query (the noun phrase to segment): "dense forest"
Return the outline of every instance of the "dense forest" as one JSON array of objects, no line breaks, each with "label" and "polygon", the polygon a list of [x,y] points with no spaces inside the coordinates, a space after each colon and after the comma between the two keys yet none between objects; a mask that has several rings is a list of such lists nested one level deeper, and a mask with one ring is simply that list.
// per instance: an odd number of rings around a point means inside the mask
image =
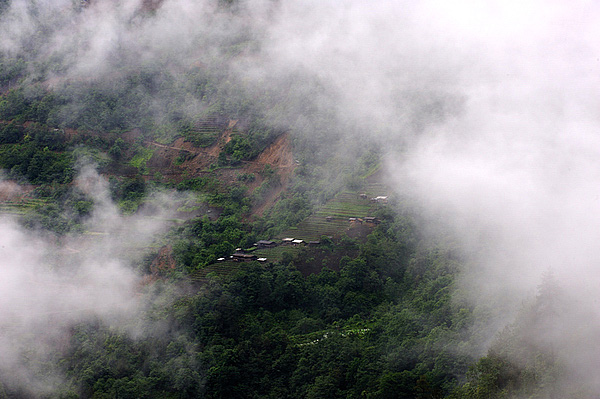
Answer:
[{"label": "dense forest", "polygon": [[[408,109],[384,126],[333,106],[339,86],[298,66],[256,82],[257,70],[239,75],[261,51],[263,32],[249,22],[258,13],[245,1],[206,1],[208,30],[194,36],[185,56],[175,44],[152,57],[120,38],[91,76],[71,51],[85,52],[85,45],[67,40],[50,52],[43,38],[63,26],[102,17],[102,0],[62,2],[62,13],[51,14],[42,2],[0,1],[0,24],[13,24],[21,6],[34,23],[33,33],[0,48],[0,234],[25,237],[45,249],[25,279],[37,282],[35,274],[58,276],[50,285],[61,287],[87,270],[86,250],[94,256],[93,268],[115,268],[99,254],[109,252],[135,279],[131,289],[136,307],[79,308],[23,308],[30,331],[0,311],[0,348],[13,347],[5,360],[0,360],[0,398],[8,398],[452,398],[599,398],[588,374],[572,364],[569,347],[554,342],[576,342],[563,322],[587,317],[586,308],[573,315],[580,303],[562,287],[549,264],[535,291],[525,298],[505,298],[505,304],[521,303],[507,318],[493,299],[474,301],[464,273],[478,268],[485,246],[466,249],[439,213],[433,218],[407,188],[398,186],[388,172],[389,157],[408,157],[409,144],[462,112],[463,98],[445,91],[404,89],[394,93],[394,109]],[[130,12],[124,26],[134,32],[159,17],[162,1],[139,1],[134,11],[114,6],[120,12]],[[2,243],[0,266],[30,259],[11,255]],[[96,283],[100,288],[116,283],[109,280]],[[89,40],[83,27],[78,40]],[[49,289],[39,286],[27,296]],[[364,107],[368,100],[351,98]],[[286,246],[291,237],[303,239]]]}]

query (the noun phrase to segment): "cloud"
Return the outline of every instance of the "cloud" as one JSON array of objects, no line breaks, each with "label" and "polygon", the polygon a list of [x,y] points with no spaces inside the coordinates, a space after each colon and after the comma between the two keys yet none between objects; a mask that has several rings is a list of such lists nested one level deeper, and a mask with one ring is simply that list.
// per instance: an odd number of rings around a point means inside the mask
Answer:
[{"label": "cloud", "polygon": [[[141,276],[135,269],[133,263],[141,258],[143,251],[166,226],[164,220],[165,212],[158,208],[152,213],[148,212],[133,216],[121,216],[110,199],[107,182],[90,167],[84,167],[77,179],[76,185],[94,201],[94,211],[86,227],[89,234],[59,239],[21,228],[16,220],[6,217],[0,218],[0,350],[3,355],[0,361],[0,374],[4,380],[23,388],[33,395],[51,391],[61,385],[61,374],[52,367],[46,379],[40,378],[38,367],[48,361],[52,352],[64,345],[69,338],[69,329],[78,323],[97,319],[106,325],[117,327],[135,336],[140,322],[139,317],[144,307],[144,297],[141,293]],[[8,183],[2,181],[0,188]]]},{"label": "cloud", "polygon": [[[97,1],[84,10],[71,9],[69,1],[50,2],[14,0],[0,22],[0,49],[11,54],[27,48],[27,44],[43,36],[43,47],[27,55],[39,64],[56,58],[55,79],[112,80],[112,75],[128,68],[136,69],[159,62],[177,72],[199,65],[225,72],[235,83],[256,91],[283,92],[296,101],[280,102],[275,109],[284,116],[278,123],[291,123],[294,118],[312,121],[304,126],[308,134],[350,134],[345,142],[351,148],[372,139],[386,147],[390,179],[400,193],[420,204],[432,224],[442,224],[451,231],[470,259],[471,267],[463,272],[464,287],[470,290],[473,302],[505,303],[498,318],[508,324],[522,299],[533,295],[544,271],[553,268],[563,287],[583,304],[596,304],[600,291],[597,281],[600,208],[599,106],[600,66],[598,4],[582,0],[573,2],[528,0],[519,2],[437,1],[295,1],[242,1],[233,13],[225,12],[213,1],[166,0],[153,14],[139,13],[139,1]],[[119,226],[120,218],[102,198],[107,210],[94,219],[103,226]],[[13,244],[34,264],[43,254],[24,245]],[[243,41],[254,41],[250,49],[232,55],[231,48]],[[22,243],[32,240],[9,223],[10,232]],[[332,118],[323,122],[314,115],[322,111]],[[107,275],[121,268],[117,265],[105,267]],[[316,109],[300,107],[305,101],[315,105]],[[572,353],[583,353],[584,342]],[[51,245],[42,240],[38,246],[43,249]]]},{"label": "cloud", "polygon": [[[596,283],[600,265],[596,244],[600,238],[600,159],[596,150],[600,142],[600,121],[598,111],[598,74],[600,50],[591,33],[597,30],[595,5],[585,2],[566,5],[551,2],[548,7],[527,3],[522,7],[495,5],[499,21],[492,18],[492,10],[474,8],[474,15],[458,13],[442,20],[441,29],[454,28],[447,35],[461,38],[463,46],[480,51],[472,64],[464,66],[456,77],[456,87],[465,100],[462,111],[425,128],[402,155],[390,154],[388,167],[399,190],[421,204],[432,223],[443,224],[450,230],[468,256],[470,265],[462,272],[462,288],[469,291],[474,305],[494,305],[497,318],[490,335],[512,322],[524,299],[534,297],[545,271],[552,270],[571,305],[579,307],[556,316],[550,331],[530,338],[538,345],[556,354],[568,367],[564,375],[578,375],[582,386],[596,387],[595,378],[583,370],[598,365],[590,359],[600,354],[591,338],[599,332],[596,304],[600,295],[600,286]],[[566,326],[580,337],[576,342],[565,330]]]},{"label": "cloud", "polygon": [[[469,290],[473,304],[494,303],[498,322],[490,331],[490,336],[513,320],[524,299],[534,296],[545,272],[552,269],[564,290],[583,310],[557,321],[579,326],[582,337],[592,337],[599,332],[595,305],[600,297],[600,285],[596,284],[600,261],[596,245],[600,238],[600,156],[600,102],[600,46],[598,42],[598,5],[585,0],[567,4],[558,1],[492,2],[459,1],[450,3],[438,1],[414,2],[305,1],[279,3],[262,37],[260,54],[246,61],[242,69],[261,79],[275,79],[297,69],[321,81],[326,94],[317,98],[319,106],[334,109],[340,128],[350,125],[361,133],[348,139],[348,147],[370,140],[378,141],[386,147],[388,176],[400,195],[409,197],[422,208],[432,225],[443,225],[459,243],[470,262],[461,275],[463,290]],[[564,355],[563,359],[576,370],[579,355],[582,364],[589,364],[586,348],[596,347],[586,339],[576,344],[557,331],[551,344]],[[585,382],[594,385],[592,377]]]}]

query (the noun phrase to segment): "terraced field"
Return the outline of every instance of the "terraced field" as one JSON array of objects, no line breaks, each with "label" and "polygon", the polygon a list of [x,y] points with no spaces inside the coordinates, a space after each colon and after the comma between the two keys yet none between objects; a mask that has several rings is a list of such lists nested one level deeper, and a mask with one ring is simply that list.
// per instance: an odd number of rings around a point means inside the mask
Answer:
[{"label": "terraced field", "polygon": [[197,282],[206,282],[209,274],[215,274],[221,276],[229,276],[234,274],[242,269],[244,265],[244,263],[229,261],[224,261],[209,265],[203,269],[195,272],[190,276],[190,280]]},{"label": "terraced field", "polygon": [[[368,216],[372,216],[379,207],[387,205],[374,203],[369,200],[374,197],[388,195],[389,190],[384,184],[376,182],[366,183],[365,189],[360,191],[345,191],[340,193],[334,198],[296,226],[282,233],[275,241],[279,241],[286,237],[312,241],[320,240],[321,236],[328,236],[334,239],[338,238],[345,233],[349,233],[353,230],[360,229],[368,231],[371,227],[368,223],[350,222],[350,218],[361,219]],[[270,261],[280,261],[285,251],[294,256],[302,247],[284,246],[279,246],[275,248],[257,250],[253,253],[260,257],[265,257]],[[366,198],[362,198],[360,194],[366,194]]]},{"label": "terraced field", "polygon": [[42,199],[24,199],[16,201],[6,201],[0,202],[0,215],[23,215],[28,211],[38,206],[43,205],[46,201]]},{"label": "terraced field", "polygon": [[[385,205],[370,202],[370,198],[387,195],[388,189],[382,183],[370,183],[366,185],[365,189],[359,192],[353,191],[346,191],[342,192],[302,222],[295,228],[284,232],[280,238],[291,237],[306,240],[318,240],[322,235],[335,237],[339,236],[351,228],[351,224],[348,218],[362,218],[373,215],[377,208]],[[361,198],[360,194],[366,194],[366,198]],[[328,222],[327,217],[333,218]]]},{"label": "terraced field", "polygon": [[207,147],[215,142],[216,140],[227,126],[227,124],[222,120],[215,116],[209,116],[197,122],[194,127],[189,130],[185,135],[187,139],[201,147]]},{"label": "terraced field", "polygon": [[[286,237],[311,241],[320,240],[322,236],[329,236],[335,240],[345,233],[352,236],[365,238],[374,226],[365,222],[349,222],[350,217],[360,219],[373,215],[378,208],[386,205],[373,202],[369,199],[379,196],[387,196],[390,191],[388,187],[376,181],[371,181],[367,178],[363,189],[359,191],[345,191],[340,193],[296,226],[284,232],[278,237],[273,237],[274,241],[279,242]],[[197,282],[206,281],[208,275],[212,273],[219,275],[231,275],[244,268],[245,262],[222,261],[208,266],[202,270],[196,272],[190,277]],[[267,258],[267,262],[280,261],[286,253],[293,258],[306,247],[301,246],[280,245],[274,248],[259,249],[251,253],[257,256]]]},{"label": "terraced field", "polygon": [[282,259],[284,252],[288,252],[291,256],[295,256],[302,248],[302,247],[287,246],[283,246],[279,246],[274,248],[260,249],[252,253],[255,254],[259,257],[267,258],[268,262],[278,261]]}]

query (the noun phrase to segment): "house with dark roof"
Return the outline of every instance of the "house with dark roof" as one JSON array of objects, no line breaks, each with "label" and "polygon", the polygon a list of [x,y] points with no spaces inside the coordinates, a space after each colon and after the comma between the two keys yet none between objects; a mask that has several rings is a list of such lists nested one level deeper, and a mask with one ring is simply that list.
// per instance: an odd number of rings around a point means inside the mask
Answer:
[{"label": "house with dark roof", "polygon": [[259,240],[258,242],[254,243],[254,246],[260,249],[267,248],[272,248],[277,246],[277,243],[273,241],[267,240]]},{"label": "house with dark roof", "polygon": [[237,252],[232,255],[231,256],[232,260],[238,262],[248,262],[257,260],[258,258],[256,255],[248,254]]}]

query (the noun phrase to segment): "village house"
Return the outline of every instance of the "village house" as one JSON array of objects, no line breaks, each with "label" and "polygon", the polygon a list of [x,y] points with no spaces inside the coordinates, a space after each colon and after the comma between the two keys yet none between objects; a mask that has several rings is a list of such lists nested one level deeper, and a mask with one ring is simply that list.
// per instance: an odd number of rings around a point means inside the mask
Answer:
[{"label": "village house", "polygon": [[370,201],[376,203],[380,203],[387,204],[388,200],[388,196],[378,196],[370,199]]},{"label": "village house", "polygon": [[254,246],[260,249],[269,248],[273,248],[277,246],[277,243],[273,241],[265,240],[259,240],[258,242],[254,243]]},{"label": "village house", "polygon": [[283,238],[282,241],[282,245],[291,245],[294,240],[294,238]]},{"label": "village house", "polygon": [[231,256],[232,260],[236,262],[248,262],[257,260],[259,258],[255,255],[237,252],[232,255]]}]

